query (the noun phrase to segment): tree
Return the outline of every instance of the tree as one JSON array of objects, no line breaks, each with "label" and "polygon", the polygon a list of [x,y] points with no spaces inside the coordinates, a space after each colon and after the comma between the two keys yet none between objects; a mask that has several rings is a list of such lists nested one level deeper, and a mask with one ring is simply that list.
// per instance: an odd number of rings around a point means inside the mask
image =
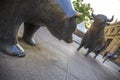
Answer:
[{"label": "tree", "polygon": [[92,9],[89,3],[87,4],[88,3],[83,3],[83,0],[75,0],[77,1],[73,1],[73,5],[76,11],[83,13],[83,14],[79,19],[78,17],[77,23],[79,23],[83,21],[84,21],[86,26],[90,23],[90,19],[93,17],[91,15]]}]

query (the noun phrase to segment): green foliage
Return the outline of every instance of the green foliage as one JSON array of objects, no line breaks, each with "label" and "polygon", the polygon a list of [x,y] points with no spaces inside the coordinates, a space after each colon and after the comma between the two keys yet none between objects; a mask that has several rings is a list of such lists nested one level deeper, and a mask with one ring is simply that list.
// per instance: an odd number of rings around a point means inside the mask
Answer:
[{"label": "green foliage", "polygon": [[83,21],[85,21],[86,25],[88,25],[92,16],[91,15],[92,9],[89,3],[83,3],[83,0],[75,0],[77,1],[73,1],[73,4],[76,11],[83,13],[83,15],[79,18],[78,18],[77,22],[79,23]]}]

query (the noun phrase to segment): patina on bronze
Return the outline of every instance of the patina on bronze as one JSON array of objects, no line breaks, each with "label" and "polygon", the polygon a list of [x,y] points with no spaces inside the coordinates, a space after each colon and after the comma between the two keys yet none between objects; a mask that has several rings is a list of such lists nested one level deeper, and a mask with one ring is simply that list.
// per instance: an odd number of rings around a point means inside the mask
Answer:
[{"label": "patina on bronze", "polygon": [[0,50],[9,55],[21,57],[25,56],[25,53],[22,47],[18,44],[17,39],[17,35],[20,24],[24,22],[24,32],[23,37],[24,41],[31,45],[35,46],[35,41],[33,37],[35,32],[42,26],[40,25],[45,25],[52,34],[54,36],[59,39],[61,39],[68,43],[71,43],[72,41],[72,34],[74,31],[76,27],[76,18],[79,17],[80,17],[81,13],[76,12],[73,7],[71,1],[72,0],[0,0]]},{"label": "patina on bronze", "polygon": [[90,52],[94,51],[95,52],[99,52],[103,50],[101,49],[103,49],[105,45],[104,34],[104,29],[107,24],[108,26],[110,22],[113,21],[114,16],[113,15],[111,19],[109,19],[104,15],[100,14],[96,15],[92,13],[93,19],[94,21],[91,25],[91,26],[86,33],[82,39],[81,43],[78,49],[77,49],[79,52],[80,48],[85,47],[83,48],[88,48],[88,50],[86,54],[85,53],[86,58],[88,56]]}]

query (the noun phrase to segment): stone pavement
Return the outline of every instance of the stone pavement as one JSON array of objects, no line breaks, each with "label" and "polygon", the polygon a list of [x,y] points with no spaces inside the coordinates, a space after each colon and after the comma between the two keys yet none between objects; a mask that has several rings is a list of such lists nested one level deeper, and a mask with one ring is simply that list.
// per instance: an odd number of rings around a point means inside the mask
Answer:
[{"label": "stone pavement", "polygon": [[[36,46],[30,46],[20,39],[19,42],[25,50],[27,55],[25,57],[21,58],[13,57],[6,55],[1,52],[0,53],[0,80],[120,80],[120,73],[110,65],[106,64],[109,62],[105,62],[105,64],[102,63],[102,59],[100,56],[95,60],[92,58],[94,54],[91,54],[90,57],[86,58],[85,58],[83,54],[87,51],[83,49],[82,48],[79,52],[75,50],[78,46],[78,44],[74,43],[68,44],[63,41],[60,41],[55,38],[48,32],[46,28],[42,27],[44,28],[39,29],[36,34],[35,37],[37,44]],[[20,32],[19,36],[21,36],[21,33],[23,32]],[[108,66],[105,66],[106,65]]]}]

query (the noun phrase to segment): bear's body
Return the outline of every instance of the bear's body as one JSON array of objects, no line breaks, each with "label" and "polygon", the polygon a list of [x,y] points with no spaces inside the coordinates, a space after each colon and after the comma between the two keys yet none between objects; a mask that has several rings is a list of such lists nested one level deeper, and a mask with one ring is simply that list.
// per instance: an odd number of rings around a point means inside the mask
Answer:
[{"label": "bear's body", "polygon": [[33,38],[34,33],[38,30],[40,26],[44,24],[48,29],[56,38],[61,39],[69,43],[72,42],[72,34],[76,27],[76,17],[80,16],[79,15],[73,8],[70,0],[0,0],[0,50],[1,50],[10,55],[20,56],[19,57],[25,56],[24,50],[22,48],[17,42],[17,35],[20,24],[24,22],[24,30],[23,39],[28,43],[31,45],[35,45],[35,42]]}]

